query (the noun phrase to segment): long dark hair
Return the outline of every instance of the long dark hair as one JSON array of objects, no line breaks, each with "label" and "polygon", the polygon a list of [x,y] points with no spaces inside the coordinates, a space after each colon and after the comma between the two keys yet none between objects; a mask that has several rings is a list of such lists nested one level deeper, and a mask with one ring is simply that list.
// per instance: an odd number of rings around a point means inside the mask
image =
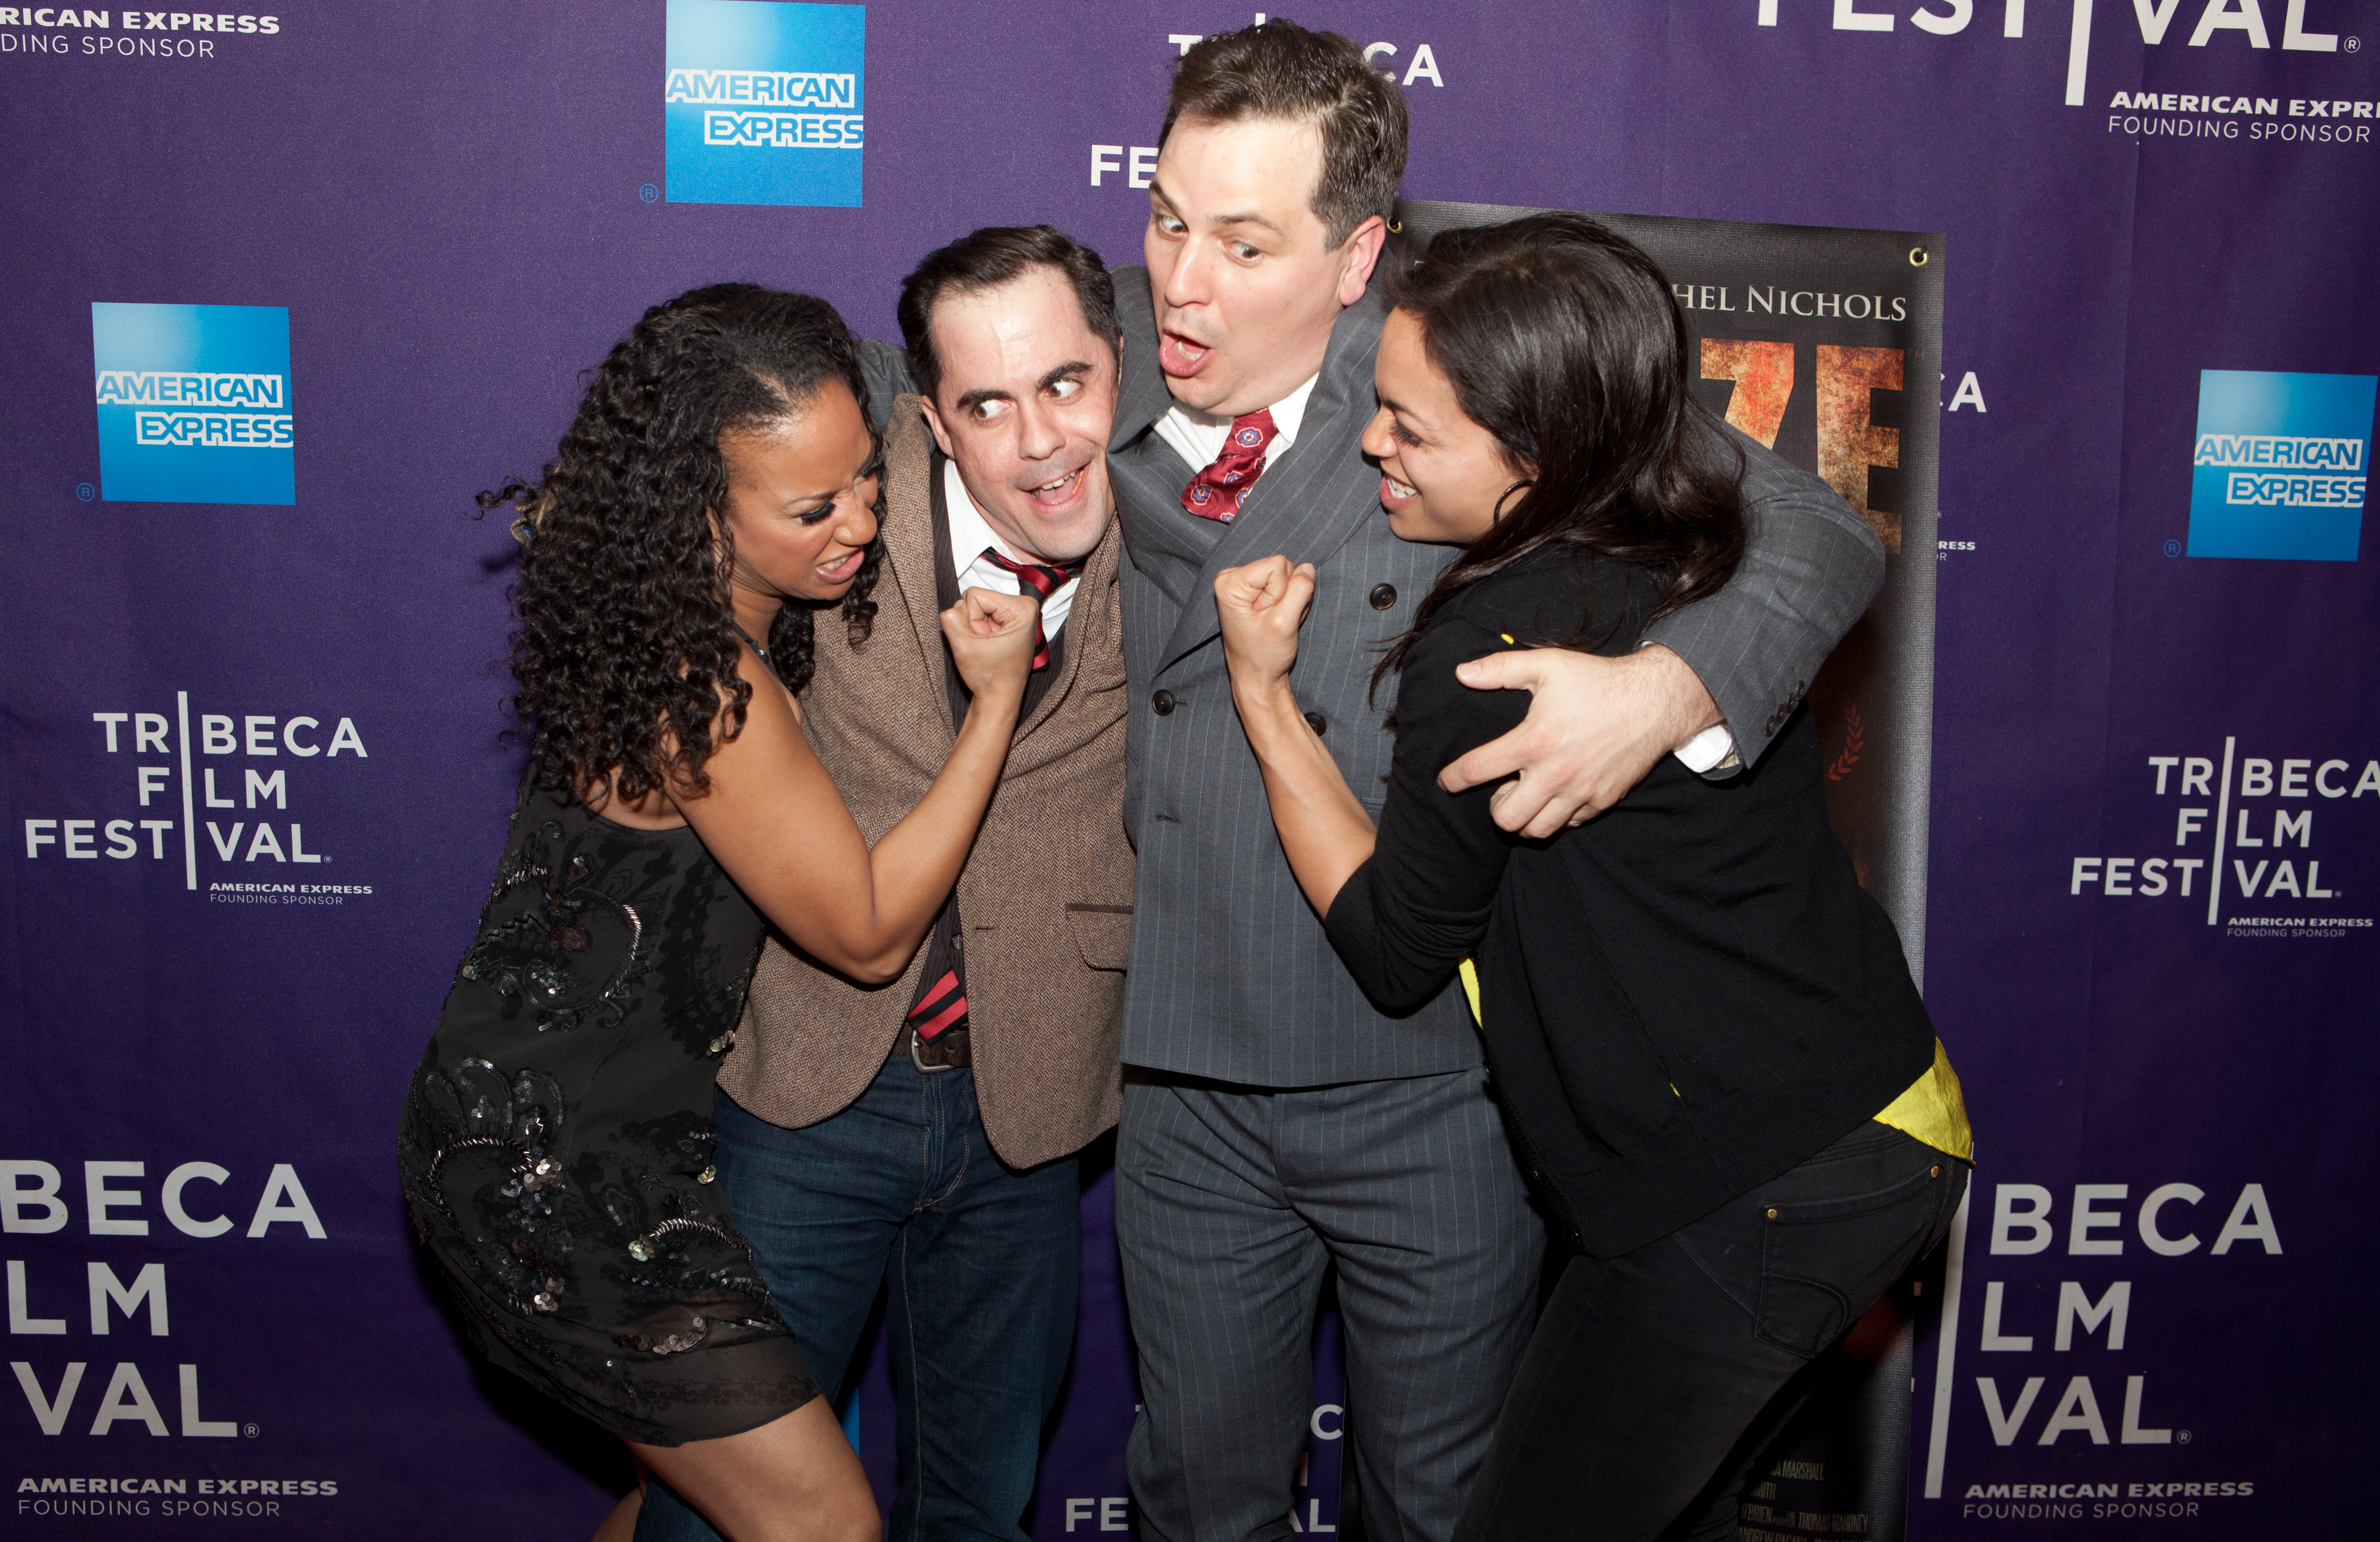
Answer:
[{"label": "long dark hair", "polygon": [[[826,382],[842,381],[864,408],[868,398],[856,343],[826,301],[744,283],[698,287],[649,310],[594,370],[575,419],[538,481],[514,478],[477,498],[481,508],[517,507],[514,530],[525,548],[512,601],[518,625],[511,637],[512,711],[531,733],[530,771],[536,785],[573,796],[610,774],[618,796],[633,802],[653,789],[699,791],[708,786],[705,761],[742,730],[751,688],[735,674],[738,644],[732,625],[733,535],[710,515],[724,508],[728,480],[719,438],[796,415]],[[799,691],[813,671],[813,606],[789,601],[771,627],[768,651],[787,687]],[[869,635],[881,552],[880,536],[840,604],[854,646]]]},{"label": "long dark hair", "polygon": [[[1463,412],[1495,436],[1511,460],[1536,472],[1490,528],[1468,545],[1418,607],[1415,626],[1390,650],[1374,679],[1398,667],[1415,638],[1445,604],[1472,585],[1548,547],[1567,547],[1618,558],[1647,571],[1661,587],[1655,617],[1703,599],[1724,586],[1742,554],[1742,456],[1690,393],[1690,336],[1667,279],[1645,251],[1584,215],[1548,212],[1493,226],[1450,231],[1436,237],[1420,261],[1391,280],[1394,303],[1418,322],[1427,358],[1449,379]],[[1598,639],[1591,615],[1567,642],[1577,647]]]}]

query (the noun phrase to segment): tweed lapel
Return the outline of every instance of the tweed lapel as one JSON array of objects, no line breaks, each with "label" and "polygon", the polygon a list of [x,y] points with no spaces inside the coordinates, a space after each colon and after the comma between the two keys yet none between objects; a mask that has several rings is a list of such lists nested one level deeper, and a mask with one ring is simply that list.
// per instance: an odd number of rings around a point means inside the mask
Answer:
[{"label": "tweed lapel", "polygon": [[[915,395],[904,395],[895,402],[885,434],[885,513],[880,528],[885,549],[884,572],[876,590],[880,609],[897,605],[928,669],[923,677],[934,686],[933,699],[941,701],[944,650],[937,593],[931,481],[932,441]],[[947,710],[928,714],[938,723],[945,745],[955,739]]]},{"label": "tweed lapel", "polygon": [[1094,658],[1119,653],[1122,640],[1112,632],[1108,597],[1116,583],[1122,554],[1121,532],[1111,513],[1099,542],[1086,561],[1051,667],[1059,672],[1015,734],[1011,748],[1008,775],[1033,769],[1074,749],[1077,742],[1063,735],[1036,734],[1072,704],[1079,705],[1086,668]]},{"label": "tweed lapel", "polygon": [[1113,270],[1117,313],[1124,340],[1119,393],[1109,444],[1110,453],[1121,450],[1150,427],[1170,407],[1172,399],[1158,363],[1152,293],[1147,270],[1140,266]]},{"label": "tweed lapel", "polygon": [[1353,474],[1362,468],[1355,444],[1373,409],[1372,373],[1386,307],[1378,283],[1340,316],[1295,442],[1278,466],[1269,467],[1246,497],[1242,513],[1207,554],[1160,657],[1159,673],[1220,634],[1212,587],[1216,573],[1254,559],[1280,552],[1294,563],[1322,563],[1378,510],[1377,482]]}]

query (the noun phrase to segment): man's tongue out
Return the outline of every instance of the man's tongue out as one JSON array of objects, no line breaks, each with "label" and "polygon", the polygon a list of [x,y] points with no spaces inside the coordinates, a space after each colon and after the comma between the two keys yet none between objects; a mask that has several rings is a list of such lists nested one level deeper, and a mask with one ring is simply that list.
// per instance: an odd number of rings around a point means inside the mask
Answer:
[{"label": "man's tongue out", "polygon": [[1169,375],[1182,377],[1195,374],[1212,351],[1210,347],[1195,343],[1174,333],[1168,332],[1161,334],[1160,356],[1160,368]]}]

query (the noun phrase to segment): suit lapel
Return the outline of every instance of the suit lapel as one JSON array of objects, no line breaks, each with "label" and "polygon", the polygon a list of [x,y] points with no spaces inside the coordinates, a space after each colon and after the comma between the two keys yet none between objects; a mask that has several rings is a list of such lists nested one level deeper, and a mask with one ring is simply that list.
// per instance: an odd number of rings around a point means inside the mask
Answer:
[{"label": "suit lapel", "polygon": [[[928,668],[926,678],[940,686],[945,676],[944,650],[937,592],[936,532],[932,510],[932,443],[915,396],[904,396],[895,403],[886,434],[886,513],[880,528],[885,548],[885,581],[880,581],[879,594],[890,581],[911,635]],[[946,731],[946,743],[955,735],[949,728],[950,713],[946,710],[932,714]]]},{"label": "suit lapel", "polygon": [[[1352,475],[1362,465],[1354,446],[1372,410],[1372,370],[1386,308],[1376,284],[1358,303],[1341,314],[1294,443],[1277,465],[1269,465],[1247,495],[1241,514],[1205,554],[1160,658],[1159,674],[1220,633],[1213,590],[1215,575],[1226,568],[1278,552],[1294,563],[1322,563],[1378,510],[1373,484]],[[1185,511],[1177,511],[1183,522],[1197,522]]]},{"label": "suit lapel", "polygon": [[1075,747],[1062,737],[1044,754],[1035,735],[1054,718],[1076,693],[1086,662],[1103,649],[1115,650],[1119,640],[1107,634],[1108,595],[1116,581],[1122,549],[1121,534],[1111,515],[1099,544],[1085,563],[1064,625],[1053,643],[1052,677],[1018,728],[1013,741],[1009,775],[1036,766]]},{"label": "suit lapel", "polygon": [[1109,444],[1111,454],[1122,449],[1147,431],[1171,406],[1172,399],[1158,363],[1152,294],[1146,268],[1129,267],[1114,271],[1117,312],[1124,341],[1119,393]]}]

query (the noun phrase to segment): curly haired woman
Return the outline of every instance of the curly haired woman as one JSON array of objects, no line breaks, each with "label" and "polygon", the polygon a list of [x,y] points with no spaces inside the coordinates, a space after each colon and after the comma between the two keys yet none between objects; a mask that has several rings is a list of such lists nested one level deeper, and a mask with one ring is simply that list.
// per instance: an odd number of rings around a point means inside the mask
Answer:
[{"label": "curly haired woman", "polygon": [[[941,621],[973,705],[947,762],[928,795],[870,850],[803,735],[796,696],[811,674],[813,611],[838,605],[849,647],[864,646],[874,612],[880,461],[855,342],[832,309],[819,299],[736,285],[698,289],[650,310],[604,359],[543,479],[482,495],[483,506],[516,505],[524,545],[512,663],[530,759],[496,880],[405,1106],[399,1157],[412,1219],[483,1355],[613,1434],[728,1537],[873,1542],[879,1523],[865,1478],[729,1218],[711,1167],[713,1087],[767,925],[822,963],[865,983],[894,978],[949,893],[995,786],[1028,675],[1032,601],[971,589]],[[633,1494],[603,1530],[623,1535],[636,1514]]]}]

